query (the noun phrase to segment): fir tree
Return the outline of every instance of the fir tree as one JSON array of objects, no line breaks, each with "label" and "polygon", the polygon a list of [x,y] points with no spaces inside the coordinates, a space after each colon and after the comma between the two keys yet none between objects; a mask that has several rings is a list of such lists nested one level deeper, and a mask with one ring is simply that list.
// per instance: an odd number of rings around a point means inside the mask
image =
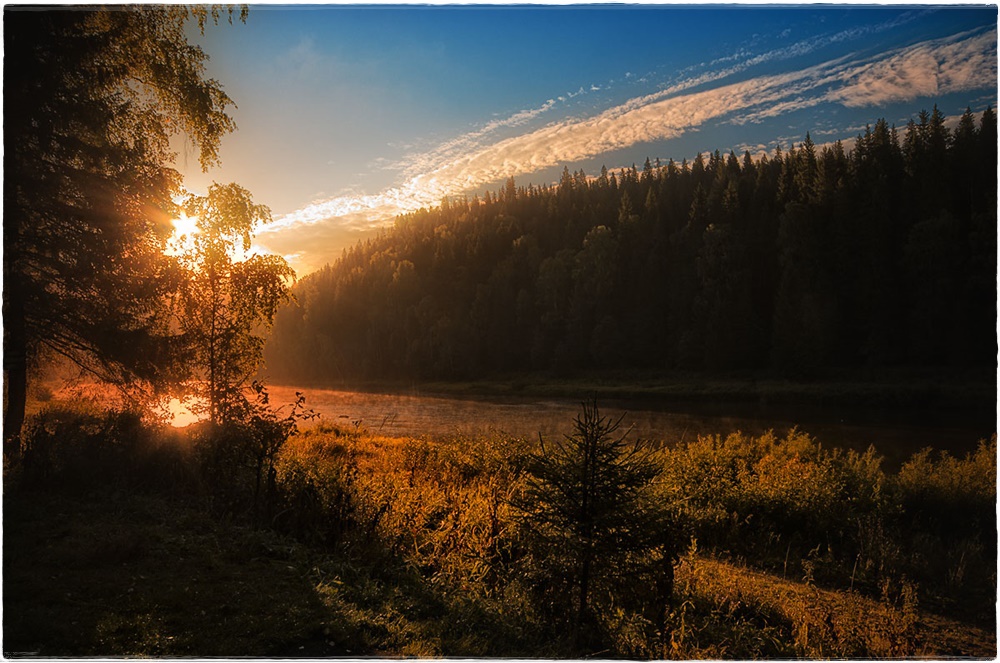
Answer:
[{"label": "fir tree", "polygon": [[581,414],[574,419],[574,432],[560,441],[546,442],[540,438],[540,451],[531,457],[527,491],[513,503],[519,511],[533,549],[551,579],[562,579],[570,585],[574,601],[573,611],[578,643],[585,646],[588,636],[587,627],[594,624],[594,605],[598,603],[605,607],[627,598],[622,595],[624,584],[616,582],[617,578],[635,576],[640,572],[664,573],[663,568],[636,569],[637,560],[665,559],[671,576],[678,542],[664,538],[670,531],[665,513],[652,498],[651,489],[659,470],[648,451],[637,442],[627,442],[629,431],[620,432],[624,415],[615,420],[601,415],[597,403],[583,403]]}]

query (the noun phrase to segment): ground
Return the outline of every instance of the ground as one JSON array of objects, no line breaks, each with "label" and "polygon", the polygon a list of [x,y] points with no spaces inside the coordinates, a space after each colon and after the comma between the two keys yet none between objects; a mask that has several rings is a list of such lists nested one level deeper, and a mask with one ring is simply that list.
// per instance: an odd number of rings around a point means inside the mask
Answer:
[{"label": "ground", "polygon": [[[481,614],[465,625],[455,617],[472,615],[460,596],[444,594],[412,569],[384,560],[348,560],[268,531],[257,530],[211,516],[202,505],[172,496],[128,493],[109,489],[82,495],[9,493],[4,499],[4,654],[9,657],[108,656],[290,657],[337,656],[495,656],[558,655],[558,651],[530,651],[538,643],[531,634],[513,632],[500,615]],[[838,617],[843,612],[870,616],[871,631],[885,607],[877,601],[779,578],[724,561],[692,557],[678,569],[678,582],[732,615],[748,609],[795,639],[844,638],[846,629],[859,629],[858,623]],[[924,655],[993,658],[997,653],[995,633],[920,611],[910,625]],[[854,633],[851,637],[892,637],[889,627],[882,633]]]}]

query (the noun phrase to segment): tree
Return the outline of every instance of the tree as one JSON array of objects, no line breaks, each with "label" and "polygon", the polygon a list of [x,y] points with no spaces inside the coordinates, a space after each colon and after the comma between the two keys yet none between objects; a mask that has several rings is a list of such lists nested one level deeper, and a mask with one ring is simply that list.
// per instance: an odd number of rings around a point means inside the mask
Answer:
[{"label": "tree", "polygon": [[831,269],[828,265],[828,232],[810,206],[800,203],[787,205],[781,218],[777,247],[781,270],[780,279],[775,296],[772,355],[775,365],[790,374],[807,375],[825,366],[832,356],[837,335],[837,313],[832,291]]},{"label": "tree", "polygon": [[[321,274],[308,275],[299,286],[303,310],[276,323],[272,343],[275,358],[289,361],[284,379],[309,381],[324,376],[391,379],[546,368],[563,374],[598,368],[692,369],[777,368],[802,376],[817,375],[831,367],[923,363],[934,353],[906,353],[917,345],[911,313],[951,310],[948,335],[928,326],[934,338],[961,337],[963,341],[938,359],[954,366],[995,359],[996,215],[996,114],[986,108],[978,131],[969,111],[950,140],[939,115],[925,113],[905,131],[904,142],[884,119],[867,128],[850,151],[840,142],[818,149],[808,133],[803,144],[756,159],[712,152],[689,163],[650,165],[648,176],[629,168],[589,180],[565,167],[559,185],[516,188],[515,215],[506,202],[515,193],[511,183],[469,207],[452,200],[446,210],[424,210],[402,216],[393,229],[353,249]],[[932,177],[931,140],[944,151],[947,177]],[[911,308],[917,292],[934,293],[943,306]],[[529,261],[516,246],[529,236],[536,245]],[[412,262],[412,274],[397,269]]]},{"label": "tree", "polygon": [[288,286],[295,273],[281,256],[255,254],[241,261],[233,260],[238,250],[244,253],[250,250],[253,231],[258,224],[270,221],[270,211],[266,206],[254,204],[248,191],[235,184],[222,185],[212,184],[206,197],[190,195],[184,204],[186,214],[196,219],[196,231],[190,239],[191,248],[178,257],[186,276],[180,290],[180,327],[197,387],[195,393],[203,399],[211,423],[216,424],[243,418],[248,410],[245,390],[261,364],[265,339],[261,333],[271,325],[277,308],[289,299]]},{"label": "tree", "polygon": [[163,381],[163,360],[173,349],[161,301],[176,284],[177,274],[161,253],[177,207],[172,198],[180,192],[180,176],[171,166],[170,136],[184,132],[199,149],[200,163],[206,168],[217,161],[220,138],[236,126],[225,110],[232,103],[217,81],[204,77],[205,53],[188,43],[183,26],[193,17],[201,28],[221,15],[218,9],[150,6],[109,9],[5,9],[4,293],[5,453],[15,447],[24,417],[28,367],[44,350],[62,355],[103,380],[124,387]]},{"label": "tree", "polygon": [[698,288],[693,310],[696,332],[694,336],[701,345],[703,352],[703,365],[710,369],[717,370],[751,365],[761,356],[760,327],[752,302],[752,277],[747,265],[745,245],[741,236],[730,224],[712,224],[703,232],[701,245],[696,261]]},{"label": "tree", "polygon": [[[646,567],[664,572],[663,560],[671,577],[677,541],[664,539],[670,533],[665,514],[651,498],[651,487],[660,470],[640,443],[627,443],[628,431],[618,435],[623,417],[613,420],[601,415],[595,402],[583,404],[581,414],[574,419],[574,432],[562,441],[547,443],[540,438],[541,450],[530,458],[527,491],[513,504],[521,513],[529,535],[549,570],[550,580],[567,579],[576,598],[575,615],[578,638],[585,637],[584,629],[593,621],[591,606],[596,592],[623,600],[622,587],[636,581],[636,574]],[[621,577],[630,577],[630,583],[615,583]]]}]

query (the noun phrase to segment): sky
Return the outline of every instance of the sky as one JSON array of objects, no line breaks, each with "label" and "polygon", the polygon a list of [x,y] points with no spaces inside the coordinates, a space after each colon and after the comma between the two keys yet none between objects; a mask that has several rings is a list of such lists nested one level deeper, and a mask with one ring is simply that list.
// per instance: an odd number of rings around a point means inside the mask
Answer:
[{"label": "sky", "polygon": [[808,131],[816,144],[852,139],[881,117],[901,128],[921,110],[937,106],[948,117],[997,105],[997,8],[983,5],[768,5],[638,5],[367,5],[252,5],[246,24],[221,24],[191,38],[208,53],[207,74],[219,80],[238,106],[231,111],[239,130],[223,139],[220,167],[201,173],[194,149],[180,145],[177,164],[189,189],[202,194],[211,182],[238,182],[272,210],[274,220],[257,231],[256,249],[284,255],[301,276],[336,260],[344,248],[392,223],[398,214],[440,204],[443,198],[497,190],[512,175],[518,185],[554,183],[565,167],[592,175],[657,159],[692,160],[698,152],[772,153],[803,141]]}]

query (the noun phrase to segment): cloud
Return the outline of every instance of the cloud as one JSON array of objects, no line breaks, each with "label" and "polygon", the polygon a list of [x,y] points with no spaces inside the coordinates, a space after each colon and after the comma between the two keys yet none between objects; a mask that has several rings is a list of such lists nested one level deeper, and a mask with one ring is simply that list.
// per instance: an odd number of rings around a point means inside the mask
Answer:
[{"label": "cloud", "polygon": [[[815,36],[775,49],[751,56],[749,52],[742,49],[735,54],[716,59],[710,62],[691,66],[681,72],[682,83],[659,93],[660,96],[684,89],[688,89],[726,78],[766,63],[783,61],[807,55],[828,46],[856,40],[866,36],[877,34],[899,27],[926,15],[934,13],[938,9],[933,7],[922,10],[907,12],[882,23],[855,27],[829,34]],[[697,71],[741,59],[741,62],[728,67],[711,71],[695,77],[690,75]],[[780,35],[783,39],[790,35],[791,30],[785,30]],[[759,41],[759,35],[755,35],[750,41],[751,45]]]},{"label": "cloud", "polygon": [[[850,107],[923,97],[923,91],[934,94],[974,89],[996,85],[996,38],[992,33],[928,42],[901,49],[878,61],[850,65],[837,60],[786,74],[763,76],[688,94],[675,94],[688,85],[673,86],[667,93],[676,93],[662,100],[663,92],[634,99],[590,118],[569,122],[557,123],[495,143],[412,179],[407,185],[416,192],[433,186],[439,197],[453,189],[462,190],[638,144],[672,138],[712,120],[735,114],[733,122],[759,121],[828,102],[838,102]],[[920,81],[915,92],[910,88]]]},{"label": "cloud", "polygon": [[657,101],[633,100],[589,118],[565,123],[555,123],[528,133],[500,141],[481,150],[444,165],[422,177],[428,181],[454,183],[463,188],[473,187],[520,174],[533,172],[564,163],[592,157],[605,152],[641,143],[673,138],[695,127],[748,106],[778,102],[799,75],[792,74],[757,78],[704,91],[680,95]]},{"label": "cloud", "polygon": [[521,110],[504,119],[494,120],[471,132],[462,135],[439,145],[430,151],[417,155],[411,155],[407,160],[408,164],[404,171],[404,176],[411,177],[431,169],[444,160],[468,151],[482,144],[483,139],[503,129],[516,128],[527,124],[553,109],[559,103],[565,100],[564,96],[557,99],[549,99],[539,107]]},{"label": "cloud", "polygon": [[300,277],[318,269],[340,257],[342,250],[366,238],[373,237],[384,229],[380,227],[363,229],[344,226],[333,223],[323,223],[297,227],[294,232],[276,233],[257,237],[257,252],[283,255]]},{"label": "cloud", "polygon": [[995,84],[997,77],[996,34],[987,33],[952,42],[942,40],[920,44],[897,52],[886,58],[857,68],[852,72],[843,89],[830,93],[829,98],[850,107],[872,106],[897,101],[909,101],[922,97],[933,97],[959,91],[976,89]]},{"label": "cloud", "polygon": [[[754,123],[825,103],[835,103],[852,108],[997,86],[997,36],[992,30],[919,43],[867,60],[843,57],[800,70],[718,84],[758,62],[793,57],[815,47],[804,42],[754,57],[729,67],[684,80],[652,94],[636,97],[590,117],[561,120],[505,138],[494,136],[492,142],[483,140],[501,129],[522,127],[548,112],[565,97],[550,99],[537,108],[524,110],[448,142],[423,155],[415,157],[401,184],[372,195],[346,195],[315,203],[278,219],[259,235],[257,241],[279,253],[292,253],[304,246],[320,246],[320,232],[309,230],[316,243],[304,243],[303,228],[316,225],[337,226],[339,235],[372,231],[401,213],[438,204],[443,198],[506,179],[638,144],[674,138],[716,120],[736,124]],[[825,38],[829,43],[855,38],[857,31],[844,31]]]}]

